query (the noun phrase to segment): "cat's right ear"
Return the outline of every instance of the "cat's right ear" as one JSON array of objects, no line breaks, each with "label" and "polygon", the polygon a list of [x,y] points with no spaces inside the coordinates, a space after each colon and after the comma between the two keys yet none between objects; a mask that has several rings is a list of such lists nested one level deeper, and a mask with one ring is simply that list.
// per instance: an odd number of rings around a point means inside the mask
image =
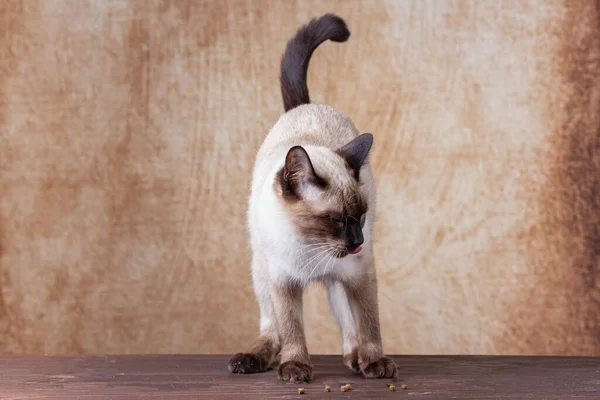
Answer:
[{"label": "cat's right ear", "polygon": [[355,178],[358,182],[360,170],[366,159],[369,153],[373,143],[373,135],[370,133],[365,133],[360,135],[342,147],[337,150],[337,153],[344,158],[353,171]]},{"label": "cat's right ear", "polygon": [[315,172],[312,163],[308,154],[304,148],[300,146],[294,146],[287,153],[285,162],[280,181],[283,192],[285,196],[304,197],[311,187],[322,187],[326,185],[325,181],[318,176]]}]

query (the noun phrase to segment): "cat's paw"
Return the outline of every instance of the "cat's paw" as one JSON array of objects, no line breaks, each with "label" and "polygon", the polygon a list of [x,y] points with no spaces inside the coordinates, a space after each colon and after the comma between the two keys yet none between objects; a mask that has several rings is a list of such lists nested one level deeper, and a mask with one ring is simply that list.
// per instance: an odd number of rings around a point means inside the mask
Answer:
[{"label": "cat's paw", "polygon": [[361,370],[358,359],[358,353],[357,349],[356,349],[352,351],[352,352],[344,354],[343,357],[344,364],[353,372],[357,374],[361,374]]},{"label": "cat's paw", "polygon": [[229,362],[228,367],[229,372],[234,373],[247,374],[263,372],[268,369],[268,363],[259,356],[255,354],[245,353],[238,353],[231,358]]},{"label": "cat's paw", "polygon": [[296,383],[301,383],[306,382],[312,379],[312,366],[298,361],[291,360],[283,363],[279,366],[278,373],[279,379],[284,381]]},{"label": "cat's paw", "polygon": [[361,370],[363,374],[366,378],[392,378],[396,377],[397,373],[397,367],[394,361],[390,358],[384,356],[375,361],[374,361],[361,365]]}]

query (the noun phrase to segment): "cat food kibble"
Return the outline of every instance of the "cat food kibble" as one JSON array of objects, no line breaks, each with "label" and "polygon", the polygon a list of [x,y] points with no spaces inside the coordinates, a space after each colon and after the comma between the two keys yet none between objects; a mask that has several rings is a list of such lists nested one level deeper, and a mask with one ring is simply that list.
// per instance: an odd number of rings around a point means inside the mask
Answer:
[{"label": "cat food kibble", "polygon": [[298,391],[299,394],[304,394],[305,390],[304,388],[299,388]]},{"label": "cat food kibble", "polygon": [[331,392],[331,387],[329,385],[325,385],[325,392]]},{"label": "cat food kibble", "polygon": [[396,389],[395,385],[391,384],[389,386],[389,390],[392,391],[396,391]]},{"label": "cat food kibble", "polygon": [[407,390],[408,389],[407,385],[403,384],[405,385],[403,385],[400,387],[404,390]]},{"label": "cat food kibble", "polygon": [[346,392],[348,390],[346,386],[344,385],[345,386],[341,386],[340,389],[342,392]]}]

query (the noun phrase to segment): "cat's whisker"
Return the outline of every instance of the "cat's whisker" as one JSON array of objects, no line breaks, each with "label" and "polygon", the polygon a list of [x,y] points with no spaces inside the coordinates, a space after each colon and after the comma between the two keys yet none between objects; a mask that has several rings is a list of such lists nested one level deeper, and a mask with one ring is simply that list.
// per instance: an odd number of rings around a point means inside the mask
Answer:
[{"label": "cat's whisker", "polygon": [[318,260],[319,264],[326,256],[330,250],[331,249],[327,248],[306,262],[304,264],[302,268],[298,270],[295,274],[295,278],[301,280],[301,275],[303,271],[309,267],[312,263],[317,262],[316,260],[319,256],[322,259]]},{"label": "cat's whisker", "polygon": [[331,252],[329,254],[329,258],[325,265],[324,269],[323,270],[323,275],[327,274],[327,272],[329,268],[330,265],[333,265],[333,263],[335,256],[336,250],[334,247]]},{"label": "cat's whisker", "polygon": [[297,259],[299,259],[306,255],[315,251],[321,250],[325,248],[329,247],[329,244],[325,245],[323,245],[318,247],[307,250],[301,253],[297,256]]},{"label": "cat's whisker", "polygon": [[326,254],[327,254],[331,247],[327,247],[320,252],[316,255],[311,257],[310,259],[306,260],[298,270],[298,274],[300,274],[306,269],[313,263],[317,262],[318,257],[322,257]]},{"label": "cat's whisker", "polygon": [[298,274],[302,272],[310,263],[318,257],[324,254],[330,250],[332,245],[329,245],[325,247],[327,248],[322,249],[322,251],[315,255],[311,256],[311,258],[307,260],[303,263],[301,267],[299,267]]},{"label": "cat's whisker", "polygon": [[324,243],[322,244],[316,245],[308,248],[307,247],[306,252],[321,248],[325,246],[327,246],[331,243]]},{"label": "cat's whisker", "polygon": [[302,246],[305,247],[309,247],[319,245],[326,244],[330,244],[330,242],[322,242],[318,243],[310,243]]},{"label": "cat's whisker", "polygon": [[324,270],[324,275],[327,275],[330,267],[330,264],[332,268],[335,263],[335,259],[338,253],[339,253],[336,249],[332,254],[330,258],[330,262],[329,260]]},{"label": "cat's whisker", "polygon": [[296,276],[300,276],[305,270],[311,266],[311,264],[318,262],[320,257],[324,256],[324,255],[331,249],[327,248],[317,254],[312,256],[310,259],[304,261],[301,267],[297,268]]},{"label": "cat's whisker", "polygon": [[328,249],[327,253],[326,254],[315,266],[311,271],[307,279],[307,281],[310,281],[310,279],[314,272],[316,271],[323,261],[324,260],[326,259],[332,249]]},{"label": "cat's whisker", "polygon": [[[302,272],[311,266],[311,264],[320,263],[327,254],[331,249],[332,248],[328,247],[322,251],[318,254],[318,257],[313,257],[302,265],[302,268],[298,272]],[[320,257],[319,261],[316,259]]]},{"label": "cat's whisker", "polygon": [[320,245],[307,248],[301,249],[304,251],[300,254],[305,254],[308,252],[325,247],[329,245],[329,243],[324,243],[326,244],[320,244]]},{"label": "cat's whisker", "polygon": [[325,245],[329,245],[332,243],[328,242],[321,242],[323,243],[318,243],[310,244],[302,246],[302,249],[307,249],[307,251],[311,251],[312,249],[319,248],[323,247]]}]

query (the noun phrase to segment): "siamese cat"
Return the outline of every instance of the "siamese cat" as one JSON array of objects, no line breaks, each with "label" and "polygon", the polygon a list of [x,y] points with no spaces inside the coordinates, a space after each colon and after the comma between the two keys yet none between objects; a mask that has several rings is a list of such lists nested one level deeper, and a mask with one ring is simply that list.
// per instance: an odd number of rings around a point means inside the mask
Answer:
[{"label": "siamese cat", "polygon": [[347,116],[331,107],[324,105],[311,104],[307,84],[307,70],[312,53],[324,41],[344,42],[351,36],[344,20],[334,14],[326,14],[301,27],[288,42],[282,58],[280,82],[285,112],[270,130],[258,152],[253,171],[248,213],[248,226],[252,251],[252,272],[253,286],[260,311],[260,335],[246,352],[236,354],[230,361],[228,367],[231,373],[257,373],[273,368],[279,360],[278,376],[281,380],[298,383],[311,380],[313,373],[304,333],[302,311],[303,289],[312,281],[321,282],[327,288],[329,303],[340,327],[343,338],[343,361],[351,370],[368,378],[391,378],[396,376],[397,368],[395,362],[383,354],[377,295],[377,283],[372,244],[372,233],[375,221],[375,187],[368,157],[374,138],[370,133],[360,134]]}]

